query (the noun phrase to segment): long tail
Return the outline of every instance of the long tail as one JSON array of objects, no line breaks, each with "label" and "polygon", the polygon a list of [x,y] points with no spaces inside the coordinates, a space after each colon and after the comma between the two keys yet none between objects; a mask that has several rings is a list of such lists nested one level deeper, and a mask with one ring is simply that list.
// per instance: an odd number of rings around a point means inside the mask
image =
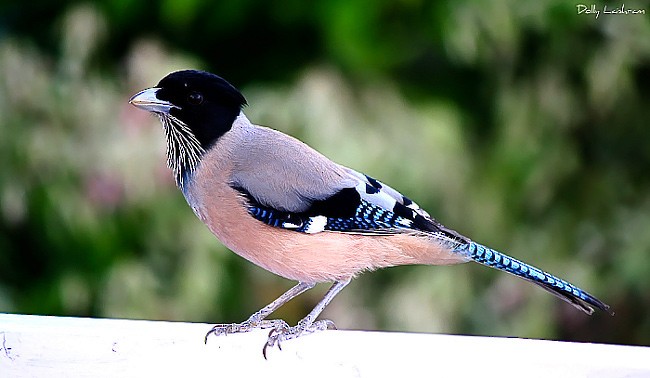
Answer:
[{"label": "long tail", "polygon": [[455,252],[466,255],[474,261],[493,268],[510,273],[536,284],[591,316],[594,310],[591,305],[612,315],[615,314],[609,306],[587,292],[564,280],[550,274],[542,270],[482,245],[470,241],[462,244],[455,248]]}]

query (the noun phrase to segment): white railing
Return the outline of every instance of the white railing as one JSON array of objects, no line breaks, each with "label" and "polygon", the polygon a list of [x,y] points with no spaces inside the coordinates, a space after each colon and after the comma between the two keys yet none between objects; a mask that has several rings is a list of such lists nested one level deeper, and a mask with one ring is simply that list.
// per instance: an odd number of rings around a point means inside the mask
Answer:
[{"label": "white railing", "polygon": [[257,378],[276,377],[388,377],[395,378],[419,376],[434,377],[650,377],[650,347],[642,347],[506,338],[354,331],[326,331],[283,343],[281,351],[276,348],[269,350],[267,361],[262,357],[262,347],[269,331],[257,331],[246,334],[212,337],[204,344],[204,335],[211,325],[196,323],[56,317],[0,314],[0,377],[253,377]]}]

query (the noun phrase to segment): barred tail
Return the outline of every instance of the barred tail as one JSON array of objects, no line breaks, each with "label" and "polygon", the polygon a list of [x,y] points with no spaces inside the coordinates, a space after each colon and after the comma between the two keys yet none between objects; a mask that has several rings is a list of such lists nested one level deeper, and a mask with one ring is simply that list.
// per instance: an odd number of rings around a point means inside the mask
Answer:
[{"label": "barred tail", "polygon": [[457,247],[454,252],[466,255],[474,261],[493,268],[510,273],[536,284],[579,309],[590,315],[594,312],[592,306],[607,312],[612,316],[614,313],[609,306],[585,291],[568,282],[530,265],[499,252],[476,243],[470,241]]}]

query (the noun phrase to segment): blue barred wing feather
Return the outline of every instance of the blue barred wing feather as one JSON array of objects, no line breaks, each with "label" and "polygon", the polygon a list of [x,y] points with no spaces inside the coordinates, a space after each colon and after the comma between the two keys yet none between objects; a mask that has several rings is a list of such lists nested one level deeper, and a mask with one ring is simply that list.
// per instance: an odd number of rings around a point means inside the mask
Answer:
[{"label": "blue barred wing feather", "polygon": [[315,233],[325,231],[330,231],[364,233],[381,233],[400,232],[405,230],[412,229],[412,221],[396,215],[392,212],[366,201],[362,199],[353,216],[337,216],[311,215],[307,213],[289,213],[269,208],[259,204],[249,203],[249,213],[258,220],[275,227],[279,227],[305,233]]}]

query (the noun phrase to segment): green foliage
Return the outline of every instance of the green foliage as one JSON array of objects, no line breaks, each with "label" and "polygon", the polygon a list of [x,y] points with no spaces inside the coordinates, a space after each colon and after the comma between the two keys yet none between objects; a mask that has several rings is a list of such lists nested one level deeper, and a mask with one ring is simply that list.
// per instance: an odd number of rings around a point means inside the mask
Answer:
[{"label": "green foliage", "polygon": [[[243,89],[251,105],[246,111],[250,119],[301,138],[335,160],[377,177],[411,196],[445,224],[474,239],[565,277],[611,304],[618,315],[587,317],[531,285],[479,266],[396,268],[361,276],[327,309],[340,327],[463,333],[650,344],[650,264],[646,263],[650,249],[650,110],[650,19],[645,15],[578,15],[574,4],[558,1],[403,1],[359,0],[262,2],[258,1],[163,1],[151,4],[129,0],[111,0],[93,4],[64,1],[39,7],[13,1],[0,6],[0,311],[30,313],[194,320],[210,322],[239,321],[291,285],[228,253],[190,212],[164,165],[164,142],[157,120],[127,105],[130,94],[156,83],[166,72],[189,67],[213,70]],[[302,296],[277,314],[297,321],[323,292]]]}]

